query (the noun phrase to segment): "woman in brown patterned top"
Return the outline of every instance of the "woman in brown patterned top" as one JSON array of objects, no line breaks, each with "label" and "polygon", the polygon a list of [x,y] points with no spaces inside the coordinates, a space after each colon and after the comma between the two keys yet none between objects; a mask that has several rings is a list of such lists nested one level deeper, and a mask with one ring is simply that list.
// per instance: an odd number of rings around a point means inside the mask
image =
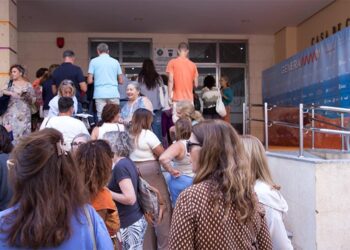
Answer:
[{"label": "woman in brown patterned top", "polygon": [[261,250],[272,249],[271,240],[264,217],[264,211],[260,209],[253,188],[249,171],[248,160],[245,154],[243,146],[238,135],[229,123],[219,120],[206,120],[193,127],[190,139],[187,143],[187,149],[190,154],[193,170],[196,174],[192,186],[183,191],[178,198],[172,220],[170,239],[170,249],[211,249],[230,250],[257,249]]}]

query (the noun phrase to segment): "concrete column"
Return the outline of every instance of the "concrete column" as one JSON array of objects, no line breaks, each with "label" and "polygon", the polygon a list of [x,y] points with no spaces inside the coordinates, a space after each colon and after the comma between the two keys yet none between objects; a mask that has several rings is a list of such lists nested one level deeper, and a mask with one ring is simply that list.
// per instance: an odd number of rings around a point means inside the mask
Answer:
[{"label": "concrete column", "polygon": [[286,27],[276,33],[275,36],[275,63],[278,63],[288,58],[296,53],[297,53],[297,27]]},{"label": "concrete column", "polygon": [[8,72],[11,65],[17,62],[17,0],[0,0],[0,60],[0,87],[7,83],[9,76]]}]

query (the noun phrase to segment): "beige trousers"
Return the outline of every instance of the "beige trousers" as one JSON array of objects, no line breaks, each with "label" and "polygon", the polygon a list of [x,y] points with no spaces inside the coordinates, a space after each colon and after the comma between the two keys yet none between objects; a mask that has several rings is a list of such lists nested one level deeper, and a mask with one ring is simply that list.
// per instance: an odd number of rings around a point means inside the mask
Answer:
[{"label": "beige trousers", "polygon": [[146,161],[144,162],[135,162],[135,164],[139,170],[143,178],[152,186],[158,189],[163,198],[165,202],[165,209],[163,217],[161,223],[155,226],[148,224],[144,240],[143,250],[168,250],[168,239],[170,231],[171,215],[171,208],[170,197],[168,191],[167,185],[163,176],[161,172],[160,166],[158,161]]}]

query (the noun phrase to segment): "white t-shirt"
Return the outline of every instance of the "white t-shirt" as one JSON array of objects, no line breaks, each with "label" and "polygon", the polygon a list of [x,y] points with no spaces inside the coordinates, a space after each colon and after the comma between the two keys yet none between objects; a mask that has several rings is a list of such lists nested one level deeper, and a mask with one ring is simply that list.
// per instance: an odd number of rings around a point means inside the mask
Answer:
[{"label": "white t-shirt", "polygon": [[40,128],[40,130],[44,129],[45,128],[53,128],[59,131],[63,134],[64,142],[64,146],[65,150],[69,151],[71,148],[71,143],[74,137],[79,134],[82,133],[89,135],[89,133],[83,122],[79,120],[69,116],[58,116],[54,117],[49,117],[45,118]]},{"label": "white t-shirt", "polygon": [[139,162],[152,160],[156,160],[152,150],[161,144],[161,143],[157,137],[151,130],[147,130],[143,129],[140,134],[138,138],[138,140],[135,144],[135,146],[134,150],[130,155],[130,159],[133,161]]},{"label": "white t-shirt", "polygon": [[[49,117],[58,116],[59,112],[58,103],[60,96],[56,95],[49,103],[49,110],[48,115]],[[76,114],[78,110],[78,101],[76,97],[74,96],[72,97],[74,104],[74,114]]]},{"label": "white t-shirt", "polygon": [[103,123],[102,126],[98,127],[98,139],[103,139],[104,134],[108,132],[112,132],[114,131],[119,132],[125,131],[125,129],[124,125],[115,123]]}]

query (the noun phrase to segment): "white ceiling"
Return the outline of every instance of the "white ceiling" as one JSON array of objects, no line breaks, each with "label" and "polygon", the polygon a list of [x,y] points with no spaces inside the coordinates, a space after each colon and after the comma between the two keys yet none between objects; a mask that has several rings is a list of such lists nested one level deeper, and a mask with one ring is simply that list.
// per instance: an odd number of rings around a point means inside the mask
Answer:
[{"label": "white ceiling", "polygon": [[207,34],[211,33],[232,34],[273,34],[285,26],[295,26],[332,2],[334,0],[18,0],[18,31],[68,32],[121,32],[164,33],[188,33]]}]

